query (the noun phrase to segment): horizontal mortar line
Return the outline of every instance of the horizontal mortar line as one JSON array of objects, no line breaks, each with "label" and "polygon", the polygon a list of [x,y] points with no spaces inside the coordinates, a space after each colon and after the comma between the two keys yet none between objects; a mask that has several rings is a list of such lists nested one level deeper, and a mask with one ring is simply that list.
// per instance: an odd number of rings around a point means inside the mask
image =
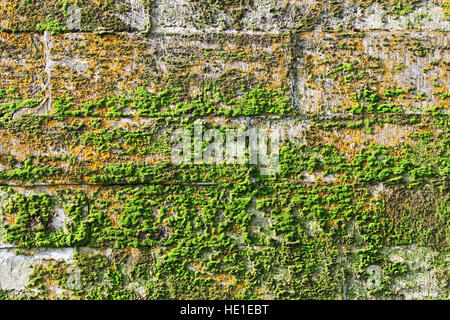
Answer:
[{"label": "horizontal mortar line", "polygon": [[[16,249],[31,250],[29,251],[38,250],[47,251],[54,250],[75,249],[84,249],[95,250],[110,249],[114,249],[113,247],[109,246],[93,247],[83,246],[79,246],[73,245],[75,246],[54,247],[27,247],[15,245],[4,244],[0,244],[0,250]],[[126,248],[133,248],[144,249],[148,248],[149,249],[153,249],[153,247],[143,247],[145,246],[138,247],[132,246],[124,247]]]},{"label": "horizontal mortar line", "polygon": [[[66,183],[44,184],[31,185],[13,184],[0,184],[1,187],[10,187],[28,188],[49,187],[68,186],[89,187],[95,187],[136,186],[168,185],[167,186],[173,185],[190,186],[216,186],[234,184],[246,181],[244,180],[236,180],[238,181],[226,182],[170,182],[134,183],[111,183],[107,184],[87,183]],[[288,183],[298,185],[313,185],[322,186],[339,184],[340,185],[357,184],[356,188],[365,188],[379,184],[380,182],[365,185],[358,182],[348,182],[348,183],[340,181],[308,181],[289,179],[284,180],[270,180],[250,181],[251,183],[258,184],[279,184]],[[429,182],[443,181],[446,177],[433,177]]]},{"label": "horizontal mortar line", "polygon": [[[24,249],[21,247],[16,245],[12,246],[4,246],[0,245],[0,250],[16,249]],[[40,248],[38,247],[36,248],[34,249],[36,249]]]},{"label": "horizontal mortar line", "polygon": [[[94,119],[115,120],[115,121],[123,119],[128,120],[134,120],[137,122],[140,120],[167,120],[190,119],[217,120],[225,119],[226,120],[258,120],[262,119],[275,120],[301,120],[306,121],[316,119],[316,118],[325,119],[336,117],[361,118],[369,116],[391,116],[396,115],[404,117],[415,116],[433,116],[425,110],[422,112],[405,112],[401,113],[397,112],[373,113],[360,114],[348,113],[327,113],[323,112],[311,113],[300,113],[289,115],[278,115],[274,114],[245,116],[235,116],[207,115],[201,116],[193,115],[161,116],[150,117],[142,116],[134,116],[132,115],[120,117],[111,117],[91,115],[83,116],[62,115],[52,114],[26,114],[14,120],[15,121],[29,117],[39,117],[44,119],[47,118],[51,120],[58,120],[58,118],[69,119]],[[438,111],[445,114],[450,113],[450,110],[445,109]],[[1,125],[0,125],[0,129],[9,129]],[[178,123],[177,121],[173,121],[173,123]]]},{"label": "horizontal mortar line", "polygon": [[[145,186],[160,185],[164,185],[171,186],[169,185],[192,186],[214,186],[239,183],[243,181],[225,182],[191,182],[187,183],[179,182],[169,183],[165,182],[143,183],[128,183],[106,184],[97,184],[87,183],[83,184],[73,183],[48,184],[34,185],[5,184],[0,184],[0,186],[5,187],[31,188],[46,187],[60,187],[58,186],[67,187],[71,186],[82,187],[107,187],[124,186],[122,187],[131,186]],[[252,183],[275,184],[286,183],[303,184],[310,185],[312,184],[317,185],[322,184],[324,185],[335,184],[335,182],[306,182],[299,180],[278,180],[276,181],[251,181]]]},{"label": "horizontal mortar line", "polygon": [[[7,245],[9,244],[1,245],[0,243],[0,250],[14,249],[35,250],[42,250],[47,251],[52,250],[75,249],[85,249],[94,250],[111,249],[115,249],[110,246],[91,247],[87,246],[75,246],[53,247],[26,247],[15,245]],[[404,247],[405,248],[410,248],[411,244],[407,244],[398,246],[392,245],[384,248],[390,248],[395,249]],[[154,249],[154,247],[146,246],[127,246],[125,248],[149,249]],[[350,250],[357,250],[366,249],[366,246],[352,246]],[[439,245],[434,248],[444,249],[448,247],[444,245]],[[258,247],[271,247],[267,246],[261,245],[263,246],[255,246]],[[243,245],[246,247],[250,247],[250,245]],[[343,254],[345,252],[339,251]],[[421,247],[417,247],[418,249]]]},{"label": "horizontal mortar line", "polygon": [[285,29],[280,29],[272,31],[261,31],[247,30],[227,29],[223,30],[219,29],[204,29],[204,30],[193,28],[181,28],[164,27],[160,28],[155,28],[148,33],[160,34],[159,33],[165,34],[169,33],[178,34],[215,34],[219,33],[232,34],[238,34],[261,35],[267,34],[272,35],[280,35],[288,33],[297,34],[302,34],[335,33],[341,34],[350,33],[356,33],[367,32],[371,33],[384,32],[407,32],[411,33],[418,32],[431,32],[446,33],[450,32],[450,30],[432,29],[424,28],[426,29],[397,29],[393,30],[389,29],[365,29],[357,31],[353,30],[346,31],[326,30],[307,30]]},{"label": "horizontal mortar line", "polygon": [[[122,117],[110,117],[93,115],[81,116],[64,115],[50,114],[33,114],[29,113],[19,117],[16,120],[23,118],[31,117],[35,117],[48,118],[51,120],[58,120],[58,118],[71,119],[106,119],[111,120],[130,119],[138,121],[138,120],[153,119],[157,120],[186,119],[203,119],[208,120],[208,118],[219,119],[242,120],[251,119],[268,118],[279,119],[294,118],[307,117],[307,114],[280,115],[274,114],[261,115],[243,116],[236,116],[208,115],[201,116],[195,115],[188,115],[190,114],[171,116],[142,116],[126,115]],[[353,115],[351,114],[339,114],[342,115]],[[332,115],[338,115],[337,113]]]},{"label": "horizontal mortar line", "polygon": [[[39,250],[48,251],[52,250],[75,249],[83,249],[94,250],[111,249],[115,249],[110,246],[95,246],[91,247],[87,246],[75,246],[53,247],[26,247],[15,245],[4,244],[0,244],[0,250],[15,249],[20,249],[33,251],[34,250]],[[406,244],[402,245],[391,245],[384,248],[390,248],[395,249],[404,247],[405,248],[411,248],[411,244]],[[124,248],[150,249],[154,249],[154,247],[146,246],[127,246]],[[361,250],[367,248],[364,246],[351,246],[351,251]],[[448,248],[448,246],[442,245],[438,245],[434,247],[439,250],[439,249],[443,249]],[[263,246],[255,246],[258,247],[271,247],[267,246],[261,245]],[[250,245],[243,245],[246,247],[250,247]],[[346,252],[339,251],[344,254]],[[417,247],[418,250],[421,247]]]},{"label": "horizontal mortar line", "polygon": [[[308,34],[321,34],[325,33],[332,34],[330,33],[341,34],[374,33],[388,32],[390,33],[394,32],[415,33],[423,32],[430,33],[440,33],[445,34],[450,33],[450,30],[432,29],[398,29],[394,30],[384,29],[365,29],[357,31],[346,31],[324,30],[306,30],[282,29],[275,31],[264,31],[242,30],[231,30],[209,29],[203,30],[192,28],[157,28],[157,29],[145,32],[146,31],[127,31],[125,30],[100,32],[90,31],[76,31],[58,32],[49,35],[54,36],[61,34],[92,34],[101,36],[107,34],[114,34],[147,35],[180,35],[203,34],[216,34],[257,35],[261,36],[265,35]],[[45,31],[25,31],[0,30],[0,32],[12,34],[38,34],[43,35]]]},{"label": "horizontal mortar line", "polygon": [[[222,182],[191,182],[187,183],[179,182],[162,182],[142,183],[108,183],[104,184],[92,183],[60,183],[50,184],[46,183],[42,184],[27,185],[19,184],[0,184],[0,186],[5,187],[18,187],[29,188],[46,187],[69,186],[92,187],[102,187],[125,186],[140,186],[163,185],[212,185],[225,184],[225,182],[221,183]],[[230,183],[232,182],[227,182]]]}]

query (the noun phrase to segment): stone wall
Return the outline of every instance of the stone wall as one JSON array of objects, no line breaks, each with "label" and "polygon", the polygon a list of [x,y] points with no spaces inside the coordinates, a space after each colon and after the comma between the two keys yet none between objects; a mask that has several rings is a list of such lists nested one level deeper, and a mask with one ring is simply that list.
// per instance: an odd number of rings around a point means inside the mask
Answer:
[{"label": "stone wall", "polygon": [[[0,299],[28,298],[112,299],[448,299],[450,254],[449,129],[450,2],[446,0],[303,0],[169,0],[71,1],[1,0],[0,11]],[[248,163],[178,164],[171,160],[174,132],[182,128],[192,133],[199,120],[204,127],[222,130],[256,127],[281,134],[278,173],[264,176],[257,166]]]}]

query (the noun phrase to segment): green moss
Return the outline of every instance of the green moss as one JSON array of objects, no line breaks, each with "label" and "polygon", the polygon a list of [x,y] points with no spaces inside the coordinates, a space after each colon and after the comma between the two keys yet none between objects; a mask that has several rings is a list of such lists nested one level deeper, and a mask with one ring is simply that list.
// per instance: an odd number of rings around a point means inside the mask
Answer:
[{"label": "green moss", "polygon": [[[202,94],[191,99],[183,99],[177,94],[182,89],[165,90],[157,94],[151,93],[141,88],[138,89],[129,96],[114,96],[105,98],[92,102],[82,104],[78,106],[71,102],[73,98],[56,98],[53,106],[55,113],[61,115],[84,116],[96,116],[101,111],[106,110],[105,117],[126,117],[122,110],[128,108],[135,110],[138,116],[147,117],[169,117],[192,114],[193,116],[220,115],[224,115],[233,117],[242,116],[249,116],[271,114],[288,114],[291,110],[289,99],[282,94],[274,90],[270,89],[269,90],[256,87],[240,96],[227,97],[223,94],[214,86],[206,86]],[[224,104],[224,108],[219,106]]]},{"label": "green moss", "polygon": [[58,33],[64,31],[66,31],[66,27],[60,24],[61,23],[57,20],[55,20],[48,18],[46,18],[43,22],[39,23],[36,25],[36,29],[39,31],[51,31],[52,34]]}]

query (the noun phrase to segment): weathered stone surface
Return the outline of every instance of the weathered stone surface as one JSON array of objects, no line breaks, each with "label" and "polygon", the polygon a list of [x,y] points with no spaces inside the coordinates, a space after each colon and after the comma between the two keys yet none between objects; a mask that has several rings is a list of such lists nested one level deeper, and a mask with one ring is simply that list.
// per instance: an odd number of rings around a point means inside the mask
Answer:
[{"label": "weathered stone surface", "polygon": [[[441,104],[446,111],[449,107],[448,101],[443,94],[449,91],[448,63],[450,56],[448,45],[450,38],[447,33],[420,32],[376,32],[346,33],[317,33],[299,34],[296,38],[296,105],[300,112],[311,113],[338,113],[351,110],[357,105],[372,103],[394,105],[405,112],[420,112]],[[365,89],[378,97],[363,97]]]},{"label": "weathered stone surface", "polygon": [[71,101],[76,103],[94,101],[109,95],[123,95],[140,87],[157,94],[167,91],[174,94],[182,100],[198,100],[206,90],[219,92],[228,99],[237,98],[257,86],[274,90],[285,96],[289,94],[289,84],[290,40],[289,36],[212,34],[161,34],[149,36],[125,33],[100,36],[87,33],[51,36],[49,42],[52,98],[75,98]]},{"label": "weathered stone surface", "polygon": [[26,34],[22,35],[5,33],[0,33],[0,48],[1,52],[0,61],[0,100],[2,107],[1,117],[10,119],[25,111],[31,109],[37,110],[41,108],[47,96],[46,84],[48,79],[45,70],[45,50],[40,36],[35,34]]},{"label": "weathered stone surface", "polygon": [[[0,274],[0,299],[406,299],[449,299],[450,212],[449,177],[449,1],[391,0],[298,1],[284,0],[75,1],[81,12],[78,26],[69,1],[6,1],[0,1]],[[240,164],[212,153],[209,143],[217,140],[226,149],[227,131],[252,129],[280,136],[279,144],[258,145],[258,164],[251,163],[251,142],[247,140],[244,161]],[[171,158],[180,141],[171,139],[180,130],[190,138],[191,156],[198,155],[195,145],[201,146],[202,160],[180,164],[183,153]],[[261,162],[260,153],[269,152],[276,169]]]},{"label": "weathered stone surface", "polygon": [[[430,175],[433,181],[439,181],[445,177],[445,163],[440,163],[431,153],[418,161],[413,158],[423,152],[424,144],[420,134],[429,130],[434,133],[427,136],[427,141],[433,141],[433,149],[438,155],[445,151],[446,140],[440,142],[440,137],[445,136],[445,127],[438,124],[433,115],[423,115],[420,120],[414,115],[398,115],[386,114],[335,118],[331,119],[317,118],[312,121],[274,116],[268,117],[237,118],[211,117],[202,121],[202,136],[207,129],[214,128],[222,130],[221,160],[216,156],[210,161],[220,161],[215,166],[211,163],[201,164],[192,162],[186,165],[174,163],[172,157],[174,147],[182,141],[171,138],[181,129],[192,128],[194,118],[180,118],[170,123],[161,118],[131,120],[127,117],[115,119],[90,117],[69,117],[65,119],[37,116],[32,130],[19,128],[27,124],[26,118],[8,123],[0,131],[2,150],[0,161],[0,181],[9,185],[58,184],[88,184],[103,185],[128,183],[133,184],[158,183],[220,183],[255,179],[267,165],[259,160],[258,164],[251,163],[248,155],[242,163],[226,162],[227,138],[225,129],[243,130],[247,128],[258,128],[270,136],[277,132],[280,147],[278,173],[270,179],[302,182],[339,180],[338,175],[354,174],[346,168],[354,166],[357,174],[350,179],[359,180],[357,171],[366,176],[364,167],[355,162],[369,146],[376,145],[386,149],[387,154],[399,158],[387,166],[387,175],[378,182],[396,177],[399,181],[408,181],[409,177],[402,169],[399,176],[391,172],[399,160],[407,162],[410,169],[432,162],[436,167],[444,171]],[[339,160],[327,160],[314,156],[314,149],[324,151],[327,145],[331,145]],[[195,151],[193,143],[195,138],[191,130],[191,162]],[[275,140],[268,140],[268,147],[275,146]],[[245,147],[248,152],[250,147],[247,141]],[[264,152],[258,150],[260,158]],[[378,181],[376,175],[370,179]],[[289,148],[295,148],[292,155]]]},{"label": "weathered stone surface", "polygon": [[[383,249],[383,252],[391,263],[405,263],[412,270],[407,278],[400,278],[393,281],[390,285],[395,296],[401,296],[408,300],[419,300],[428,298],[435,299],[446,297],[441,294],[446,291],[445,286],[448,270],[442,269],[434,265],[433,261],[438,260],[436,252],[429,248],[420,248],[413,245],[411,246],[401,246]],[[381,269],[373,268],[370,271],[372,276],[370,281],[364,283],[358,280],[356,274],[350,277],[349,281],[345,285],[344,289],[345,298],[350,299],[369,299],[370,297],[367,293],[367,291],[377,286],[377,283],[381,283],[386,275]],[[449,259],[448,255],[444,260]]]},{"label": "weathered stone surface", "polygon": [[450,26],[448,8],[449,4],[446,0],[440,1],[431,0],[417,1],[413,0],[397,1],[385,0],[372,2],[356,0],[331,1],[310,0],[306,1],[288,0],[261,0],[213,1],[185,0],[135,0],[105,1],[85,0],[76,2],[76,7],[81,10],[77,19],[74,3],[49,0],[41,1],[4,0],[0,4],[0,25],[4,30],[17,31],[38,31],[49,30],[55,32],[78,31],[143,31],[165,29],[175,29],[246,30],[276,32],[286,30],[327,30],[341,27],[354,28],[362,30],[403,30],[411,28],[448,31]]},{"label": "weathered stone surface", "polygon": [[111,31],[145,31],[150,29],[150,21],[148,9],[148,1],[134,0],[106,1],[91,0],[73,1],[61,1],[49,0],[43,1],[29,0],[4,0],[0,2],[0,27],[4,30],[16,32],[28,31],[35,32],[47,30],[53,32],[88,31],[98,32]]},{"label": "weathered stone surface", "polygon": [[25,289],[29,282],[29,278],[35,265],[41,263],[46,259],[57,261],[70,261],[73,254],[74,249],[70,248],[56,249],[52,249],[48,250],[42,249],[35,250],[31,255],[19,255],[14,252],[14,249],[6,248],[0,248],[0,287],[4,290],[11,290],[17,292],[19,292]]},{"label": "weathered stone surface", "polygon": [[[404,209],[379,215],[382,227],[378,231],[387,242],[380,254],[381,264],[364,260],[364,234],[370,223],[353,215],[348,228],[342,229],[339,222],[344,218],[336,214],[347,207],[347,199],[354,199],[362,211],[373,210],[390,197],[401,194],[397,188],[384,186],[373,190],[370,195],[371,210],[365,207],[364,190],[355,190],[340,199],[333,196],[339,185],[320,189],[322,196],[316,196],[317,189],[298,185],[293,188],[287,183],[253,187],[254,199],[249,199],[243,187],[253,184],[240,185],[180,186],[110,186],[102,188],[80,188],[76,187],[42,188],[38,191],[27,188],[13,188],[7,206],[16,206],[19,216],[24,203],[32,204],[34,197],[56,200],[52,208],[40,202],[36,207],[49,212],[51,227],[44,236],[35,230],[44,222],[38,221],[28,229],[27,238],[19,238],[22,245],[77,246],[76,252],[72,248],[54,249],[24,249],[15,253],[11,248],[0,249],[0,266],[2,288],[8,289],[7,295],[47,297],[91,297],[99,287],[108,286],[113,291],[105,290],[99,298],[107,298],[114,292],[127,294],[123,297],[179,297],[178,289],[198,272],[211,280],[208,291],[183,291],[182,297],[225,297],[223,286],[238,295],[243,289],[256,290],[255,298],[283,298],[286,294],[302,298],[318,296],[324,281],[333,291],[331,297],[338,299],[363,299],[372,297],[370,292],[382,285],[392,298],[447,298],[446,282],[448,278],[448,251],[428,247],[401,244],[396,237],[426,227],[436,244],[445,240],[445,233],[439,227],[439,222],[427,214],[410,215],[411,206],[427,204],[431,213],[439,201],[430,190],[425,190],[408,199],[418,201],[400,204]],[[305,243],[332,243],[345,249],[331,255],[314,254],[296,246],[291,233],[298,233]],[[295,278],[303,272],[296,270],[296,260],[277,259],[281,251],[310,265],[316,270],[303,281],[309,284],[308,290],[292,289]],[[236,287],[240,272],[259,273],[253,262],[260,254],[270,261],[270,268],[261,274],[257,283],[248,283]],[[307,201],[313,201],[326,211],[327,223],[320,223],[316,215],[303,215]],[[111,267],[124,277],[120,287],[109,282]],[[218,259],[217,250],[225,250],[244,263],[235,265],[236,260]],[[246,209],[238,214],[227,209],[234,203],[247,203]],[[276,210],[278,200],[289,205],[290,215]],[[54,226],[55,218],[62,214],[67,218],[60,228]],[[340,262],[340,268],[320,268],[325,264],[331,264],[336,260]],[[346,237],[355,237],[354,246],[346,247]],[[286,242],[292,246],[273,250],[272,246]],[[149,281],[156,282],[162,291],[152,291]],[[413,233],[407,241],[426,241]],[[12,226],[20,222],[9,222],[9,238],[14,235]],[[90,245],[101,249],[82,248],[89,239]],[[145,268],[146,273],[136,273],[136,268]],[[282,217],[292,219],[287,225]],[[175,278],[174,269],[180,272]],[[325,250],[332,249],[326,245]]]},{"label": "weathered stone surface", "polygon": [[310,0],[306,1],[288,0],[221,1],[173,0],[155,0],[152,6],[151,13],[154,28],[194,29],[239,30],[269,31],[274,32],[286,30],[325,30],[341,28],[354,28],[362,30],[403,30],[412,28],[449,31],[450,23],[446,14],[445,2],[435,1],[400,1],[396,2],[387,0],[379,1],[362,1],[358,0],[330,1]]}]

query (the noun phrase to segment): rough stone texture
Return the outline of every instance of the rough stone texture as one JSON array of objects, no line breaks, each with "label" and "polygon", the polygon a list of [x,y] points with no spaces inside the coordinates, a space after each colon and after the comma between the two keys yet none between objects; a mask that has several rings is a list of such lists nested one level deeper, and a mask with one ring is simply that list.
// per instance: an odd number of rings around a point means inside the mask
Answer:
[{"label": "rough stone texture", "polygon": [[2,98],[3,101],[14,101],[12,100],[39,98],[45,95],[45,85],[46,81],[45,66],[45,58],[44,45],[40,36],[36,34],[20,34],[0,33],[1,58],[0,71],[2,75],[0,82],[1,89],[13,89],[13,92]]},{"label": "rough stone texture", "polygon": [[176,87],[182,89],[179,95],[192,98],[199,95],[203,88],[214,80],[221,91],[242,90],[241,85],[246,84],[246,91],[259,84],[280,91],[289,83],[290,40],[289,36],[271,36],[245,35],[239,36],[224,34],[157,34],[148,36],[128,33],[117,33],[109,35],[99,36],[88,33],[59,35],[52,37],[49,44],[51,65],[51,84],[52,97],[65,97],[64,92],[77,92],[74,102],[84,102],[113,94],[122,94],[139,87],[158,93],[169,87]]},{"label": "rough stone texture", "polygon": [[[441,103],[441,95],[434,92],[448,92],[448,67],[446,63],[450,57],[450,52],[448,46],[450,39],[448,33],[405,31],[392,32],[382,31],[373,31],[364,33],[316,33],[302,34],[296,37],[297,48],[294,55],[299,57],[296,62],[298,75],[296,79],[298,108],[305,112],[321,112],[330,113],[343,111],[342,107],[351,105],[354,100],[351,95],[362,91],[369,85],[371,89],[382,94],[389,90],[401,89],[404,93],[394,97],[388,97],[385,101],[402,107],[409,112],[419,112]],[[448,109],[448,104],[443,107]]]},{"label": "rough stone texture", "polygon": [[[445,19],[444,8],[440,5],[440,1],[417,1],[415,5],[411,4],[403,6],[395,5],[393,1],[386,0],[378,1],[363,1],[355,0],[333,1],[310,0],[306,1],[290,0],[214,1],[206,2],[202,1],[176,0],[155,0],[150,9],[154,27],[159,28],[175,28],[216,29],[223,30],[230,29],[264,31],[274,32],[288,30],[316,30],[335,29],[339,27],[348,27],[363,30],[403,30],[410,27],[414,27],[432,30],[449,30],[449,22]],[[415,1],[404,1],[404,3],[412,3]]]},{"label": "rough stone texture", "polygon": [[73,254],[73,248],[43,250],[41,249],[34,252],[29,256],[16,255],[13,248],[0,248],[0,286],[5,290],[13,290],[17,291],[24,290],[29,281],[29,277],[33,269],[33,265],[40,263],[45,259],[70,261]]},{"label": "rough stone texture", "polygon": [[[150,27],[148,11],[146,8],[148,4],[146,1],[130,0],[118,1],[99,1],[95,0],[65,1],[6,0],[0,1],[0,27],[6,31],[21,32],[26,31],[33,32],[47,30],[56,32],[65,31],[87,31],[85,30],[100,32],[111,31],[146,31]],[[79,20],[76,12],[70,7],[74,5],[80,9],[81,16]]]},{"label": "rough stone texture", "polygon": [[[232,0],[76,1],[82,13],[79,27],[68,27],[71,1],[0,0],[0,253],[0,298],[105,299],[448,299],[450,294],[449,101],[449,32],[450,1],[391,0],[299,1],[289,0]],[[181,128],[193,132],[195,121],[201,120],[204,129],[238,129],[256,127],[280,133],[279,169],[276,175],[263,175],[260,167],[248,164],[178,164],[171,162],[172,134]]]}]

